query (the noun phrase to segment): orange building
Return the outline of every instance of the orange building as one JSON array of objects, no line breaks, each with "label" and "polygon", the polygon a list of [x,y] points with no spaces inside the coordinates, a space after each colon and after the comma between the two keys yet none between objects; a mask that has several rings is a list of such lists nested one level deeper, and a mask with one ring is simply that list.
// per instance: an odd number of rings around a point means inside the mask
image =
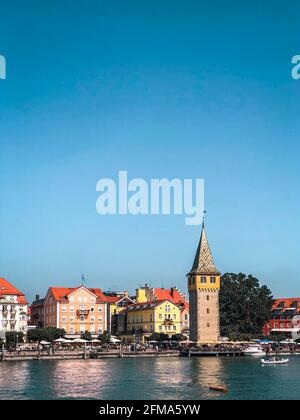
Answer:
[{"label": "orange building", "polygon": [[79,335],[86,331],[90,332],[94,337],[102,333],[107,330],[107,303],[106,298],[101,290],[97,288],[87,288],[84,286],[73,288],[50,287],[46,295],[44,303],[44,325],[60,328],[63,328],[69,336]]}]

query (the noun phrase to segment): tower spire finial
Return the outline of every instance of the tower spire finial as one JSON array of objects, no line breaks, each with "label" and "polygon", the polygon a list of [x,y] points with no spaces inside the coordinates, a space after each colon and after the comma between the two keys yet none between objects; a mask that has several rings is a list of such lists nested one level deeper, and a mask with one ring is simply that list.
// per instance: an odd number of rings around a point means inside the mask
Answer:
[{"label": "tower spire finial", "polygon": [[204,210],[203,213],[202,228],[204,228],[205,220],[206,210]]}]

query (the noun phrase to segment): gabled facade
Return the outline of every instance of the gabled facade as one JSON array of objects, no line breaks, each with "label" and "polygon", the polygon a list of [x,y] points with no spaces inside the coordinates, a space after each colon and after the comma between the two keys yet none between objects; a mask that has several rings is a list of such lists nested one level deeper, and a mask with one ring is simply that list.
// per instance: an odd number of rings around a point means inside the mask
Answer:
[{"label": "gabled facade", "polygon": [[44,307],[44,325],[65,329],[68,336],[76,336],[86,331],[90,332],[94,336],[101,334],[107,330],[107,304],[106,299],[103,293],[100,289],[81,287],[72,288],[50,287],[45,298]]},{"label": "gabled facade", "polygon": [[123,327],[124,322],[122,317],[121,321],[119,315],[121,311],[122,311],[130,305],[136,303],[129,297],[127,291],[122,293],[116,293],[104,294],[107,302],[107,328],[108,332],[114,334],[118,333],[120,328],[124,332],[124,325]]},{"label": "gabled facade", "polygon": [[16,288],[4,278],[0,278],[0,331],[5,332],[13,331],[27,333],[28,304],[24,294]]},{"label": "gabled facade", "polygon": [[181,313],[180,317],[181,321],[181,334],[189,334],[189,304],[184,294],[180,290],[175,287],[169,289],[161,288],[152,288],[145,284],[146,285],[136,290],[136,298],[137,302],[158,301],[168,300],[180,307]]},{"label": "gabled facade", "polygon": [[178,305],[175,304],[169,300],[159,301],[141,302],[128,306],[126,310],[127,316],[127,332],[133,334],[137,333],[147,337],[154,333],[164,333],[170,336],[181,333],[181,311]]}]

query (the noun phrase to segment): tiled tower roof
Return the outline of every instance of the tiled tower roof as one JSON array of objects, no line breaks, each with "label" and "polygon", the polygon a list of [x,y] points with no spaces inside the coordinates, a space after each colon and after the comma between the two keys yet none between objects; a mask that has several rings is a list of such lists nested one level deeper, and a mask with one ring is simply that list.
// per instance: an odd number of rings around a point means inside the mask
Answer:
[{"label": "tiled tower roof", "polygon": [[201,235],[197,250],[192,268],[189,274],[217,275],[220,274],[217,269],[213,259],[211,251],[208,243],[204,226],[203,222]]}]

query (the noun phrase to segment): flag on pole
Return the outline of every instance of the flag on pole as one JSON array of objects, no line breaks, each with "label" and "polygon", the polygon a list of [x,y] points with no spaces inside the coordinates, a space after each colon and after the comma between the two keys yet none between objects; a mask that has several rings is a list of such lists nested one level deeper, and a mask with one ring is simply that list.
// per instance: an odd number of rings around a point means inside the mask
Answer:
[{"label": "flag on pole", "polygon": [[86,281],[84,275],[82,274],[81,273],[82,285],[85,284]]}]

